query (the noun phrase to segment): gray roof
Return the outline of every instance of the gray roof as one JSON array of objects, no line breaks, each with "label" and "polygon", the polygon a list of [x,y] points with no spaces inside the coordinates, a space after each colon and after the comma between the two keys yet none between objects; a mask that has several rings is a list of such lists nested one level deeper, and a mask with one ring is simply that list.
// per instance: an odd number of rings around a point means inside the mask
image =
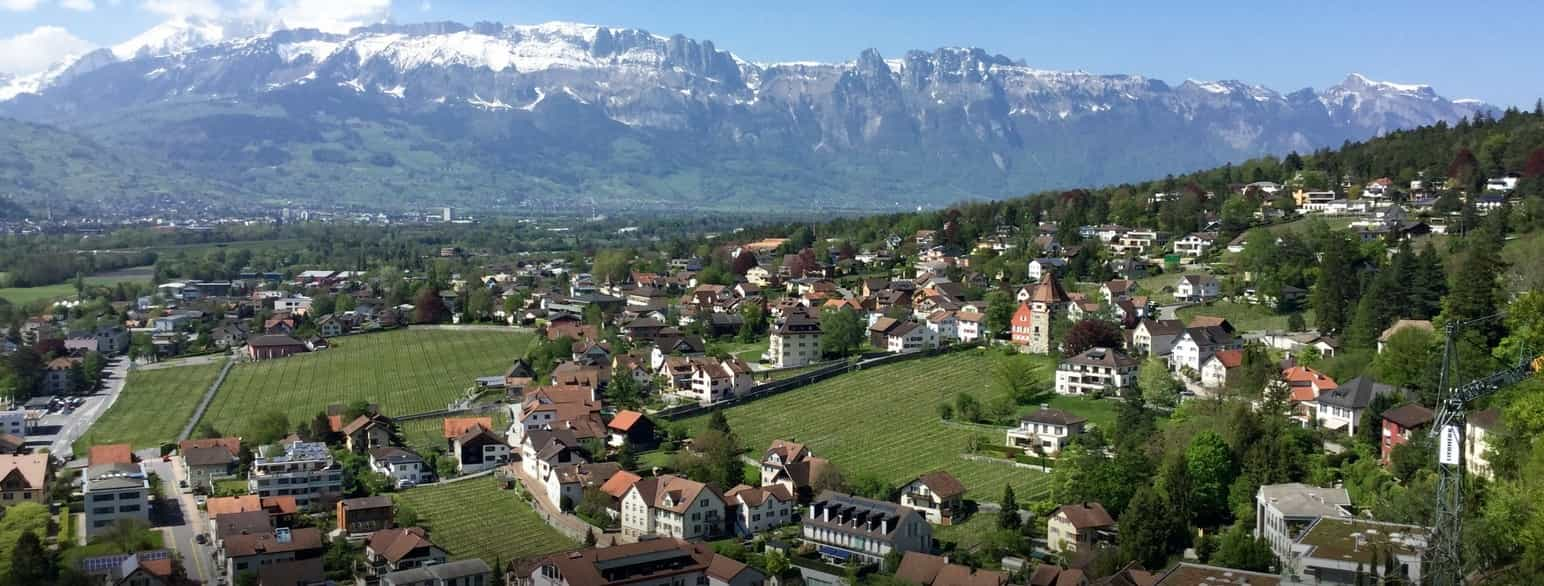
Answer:
[{"label": "gray roof", "polygon": [[1258,491],[1258,497],[1273,506],[1288,518],[1332,517],[1348,517],[1351,501],[1348,492],[1343,488],[1326,488],[1300,483],[1284,483],[1286,484],[1261,485]]},{"label": "gray roof", "polygon": [[87,491],[127,489],[146,487],[148,482],[145,473],[139,464],[121,463],[91,465],[88,469],[86,484]]},{"label": "gray roof", "polygon": [[489,574],[493,571],[488,564],[479,558],[464,560],[399,571],[386,574],[381,577],[381,584],[388,586],[395,586],[425,582],[442,581],[484,574]]},{"label": "gray roof", "polygon": [[1322,392],[1317,398],[1318,404],[1354,409],[1363,409],[1369,406],[1376,395],[1399,395],[1399,390],[1391,385],[1380,383],[1367,376],[1360,376],[1341,384],[1335,389]]}]

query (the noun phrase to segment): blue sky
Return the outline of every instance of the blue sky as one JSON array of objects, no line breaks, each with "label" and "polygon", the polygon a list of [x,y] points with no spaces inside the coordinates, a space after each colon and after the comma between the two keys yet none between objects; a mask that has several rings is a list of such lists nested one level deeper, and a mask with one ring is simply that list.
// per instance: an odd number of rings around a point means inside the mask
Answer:
[{"label": "blue sky", "polygon": [[1496,104],[1529,106],[1544,93],[1544,69],[1536,62],[1544,47],[1536,28],[1544,19],[1544,3],[1504,0],[1474,6],[1443,1],[1145,2],[1053,1],[981,2],[894,0],[883,2],[749,2],[682,0],[636,1],[457,0],[0,0],[0,72],[34,68],[55,52],[121,43],[174,14],[253,11],[338,26],[390,17],[398,22],[442,20],[524,23],[563,20],[632,27],[714,41],[717,46],[754,61],[805,60],[846,61],[870,46],[893,58],[909,49],[972,45],[1044,68],[1139,74],[1171,81],[1238,79],[1284,91],[1335,84],[1353,71],[1378,80],[1429,84],[1448,98],[1481,98]]}]

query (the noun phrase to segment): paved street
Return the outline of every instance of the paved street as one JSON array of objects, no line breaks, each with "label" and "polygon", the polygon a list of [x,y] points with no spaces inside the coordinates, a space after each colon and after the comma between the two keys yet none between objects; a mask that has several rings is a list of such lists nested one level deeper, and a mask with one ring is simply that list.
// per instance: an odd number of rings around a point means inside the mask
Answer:
[{"label": "paved street", "polygon": [[175,549],[183,560],[189,575],[205,584],[214,584],[215,572],[209,547],[196,543],[195,538],[199,533],[207,532],[208,525],[192,494],[184,494],[179,488],[179,484],[183,479],[177,466],[171,462],[164,462],[152,452],[142,457],[145,467],[159,476],[163,484],[162,494],[167,504],[156,510],[155,526],[163,531],[167,547]]},{"label": "paved street", "polygon": [[120,357],[112,360],[103,372],[104,380],[100,392],[86,398],[81,406],[68,415],[59,412],[45,415],[33,432],[28,435],[28,444],[37,447],[46,446],[51,454],[61,455],[70,454],[75,440],[82,436],[111,405],[122,390],[128,370],[129,360]]}]

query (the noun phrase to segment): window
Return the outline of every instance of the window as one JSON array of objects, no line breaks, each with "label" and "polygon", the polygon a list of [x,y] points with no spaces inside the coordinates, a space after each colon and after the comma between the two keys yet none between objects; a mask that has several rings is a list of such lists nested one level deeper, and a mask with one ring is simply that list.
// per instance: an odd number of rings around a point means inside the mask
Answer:
[{"label": "window", "polygon": [[141,506],[137,504],[133,505],[127,505],[119,507],[119,513],[125,513],[138,512],[141,508]]},{"label": "window", "polygon": [[114,510],[112,507],[97,507],[93,509],[93,513],[100,515],[112,514]]}]

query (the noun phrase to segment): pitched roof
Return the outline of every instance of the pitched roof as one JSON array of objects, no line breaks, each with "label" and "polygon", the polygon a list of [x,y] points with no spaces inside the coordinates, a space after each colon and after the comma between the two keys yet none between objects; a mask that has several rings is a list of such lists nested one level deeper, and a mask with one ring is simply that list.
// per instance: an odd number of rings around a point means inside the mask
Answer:
[{"label": "pitched roof", "polygon": [[607,425],[609,428],[624,432],[628,431],[641,420],[645,419],[643,414],[639,412],[630,410],[622,410],[617,413]]},{"label": "pitched roof", "polygon": [[222,446],[215,446],[211,447],[191,447],[181,451],[181,455],[187,466],[227,466],[237,460],[237,456],[232,453]]},{"label": "pitched roof", "polygon": [[1434,331],[1434,327],[1431,321],[1427,320],[1418,320],[1400,319],[1382,332],[1377,340],[1380,342],[1386,342],[1402,330],[1411,328],[1423,330],[1430,332]]},{"label": "pitched roof", "polygon": [[260,499],[257,495],[240,495],[242,496],[219,497],[212,497],[207,499],[205,508],[208,518],[215,518],[229,514],[242,513],[262,510]]},{"label": "pitched roof", "polygon": [[389,508],[393,507],[393,501],[389,496],[383,495],[370,496],[345,499],[339,502],[340,506],[346,510],[357,510],[368,509]]},{"label": "pitched roof", "polygon": [[425,529],[418,527],[379,530],[371,533],[367,541],[367,548],[393,562],[400,561],[417,549],[424,548],[431,548],[436,546],[428,539]]},{"label": "pitched roof", "polygon": [[1143,327],[1150,335],[1157,336],[1166,336],[1177,335],[1184,330],[1184,324],[1179,320],[1162,320],[1142,319],[1137,327]]},{"label": "pitched roof", "polygon": [[631,472],[623,470],[612,475],[600,488],[603,493],[618,499],[622,498],[641,477]]},{"label": "pitched roof", "polygon": [[248,345],[252,347],[274,347],[297,346],[303,346],[304,344],[298,340],[288,335],[264,335],[248,339]]},{"label": "pitched roof", "polygon": [[1086,422],[1086,418],[1062,410],[1050,408],[1042,408],[1021,417],[1021,420],[1026,422],[1068,426]]},{"label": "pitched roof", "polygon": [[484,430],[493,428],[492,417],[458,417],[456,418],[445,418],[442,423],[442,437],[446,439],[453,439],[462,435],[474,426],[481,426]]},{"label": "pitched roof", "polygon": [[1028,301],[1052,304],[1067,302],[1069,299],[1065,291],[1059,283],[1053,273],[1045,275],[1043,279],[1032,288]]},{"label": "pitched roof", "polygon": [[1067,358],[1065,362],[1075,364],[1116,368],[1134,367],[1140,364],[1139,360],[1115,349],[1099,347],[1093,347],[1071,358]]},{"label": "pitched roof", "polygon": [[208,438],[183,440],[178,443],[179,451],[185,452],[190,449],[200,447],[213,447],[217,446],[225,448],[231,455],[240,455],[241,439],[237,437],[225,437],[223,438]]},{"label": "pitched roof", "polygon": [[555,566],[568,583],[591,585],[643,582],[666,582],[668,577],[701,572],[727,584],[748,568],[744,564],[714,553],[712,547],[705,544],[693,544],[675,539],[652,539],[605,548],[592,548],[551,555],[538,562],[536,566]]},{"label": "pitched roof", "polygon": [[1408,403],[1382,412],[1382,418],[1406,429],[1421,427],[1432,422],[1435,414],[1429,409],[1416,403]]},{"label": "pitched roof", "polygon": [[26,486],[35,489],[43,489],[48,473],[49,460],[47,454],[39,454],[19,455],[9,454],[0,456],[0,481],[17,474],[24,481]]},{"label": "pitched roof", "polygon": [[357,417],[352,421],[341,429],[341,432],[346,435],[352,435],[357,432],[365,429],[372,425],[385,425],[386,422],[383,416],[366,414]]},{"label": "pitched roof", "polygon": [[674,475],[663,475],[640,480],[633,485],[633,489],[638,491],[651,508],[663,509],[678,513],[684,513],[698,496],[706,492],[719,496],[717,490],[706,484]]},{"label": "pitched roof", "polygon": [[794,497],[783,484],[775,484],[759,487],[753,487],[744,484],[740,484],[725,493],[725,498],[729,503],[742,502],[752,507],[759,506],[769,498],[782,502],[790,502]]},{"label": "pitched roof", "polygon": [[88,455],[88,461],[89,465],[112,464],[124,464],[133,463],[134,459],[132,448],[128,443],[95,445],[90,448]]},{"label": "pitched roof", "polygon": [[1244,354],[1242,350],[1234,349],[1218,351],[1212,356],[1222,363],[1225,368],[1236,368],[1242,364],[1242,359]]},{"label": "pitched roof", "polygon": [[289,538],[282,539],[274,533],[255,533],[231,535],[222,539],[226,557],[244,557],[253,555],[318,550],[323,547],[321,530],[315,528],[307,527],[289,530]]},{"label": "pitched roof", "polygon": [[1352,409],[1362,409],[1368,407],[1376,395],[1396,395],[1400,392],[1393,386],[1378,382],[1370,377],[1364,375],[1340,385],[1336,389],[1321,392],[1317,398],[1318,403]]},{"label": "pitched roof", "polygon": [[1114,521],[1102,505],[1097,502],[1085,502],[1076,504],[1062,505],[1051,516],[1065,515],[1068,521],[1076,528],[1080,530],[1084,529],[1106,527],[1114,525]]},{"label": "pitched roof", "polygon": [[923,484],[938,497],[946,499],[962,495],[966,492],[966,488],[961,482],[946,471],[939,470],[921,474],[916,480]]}]

